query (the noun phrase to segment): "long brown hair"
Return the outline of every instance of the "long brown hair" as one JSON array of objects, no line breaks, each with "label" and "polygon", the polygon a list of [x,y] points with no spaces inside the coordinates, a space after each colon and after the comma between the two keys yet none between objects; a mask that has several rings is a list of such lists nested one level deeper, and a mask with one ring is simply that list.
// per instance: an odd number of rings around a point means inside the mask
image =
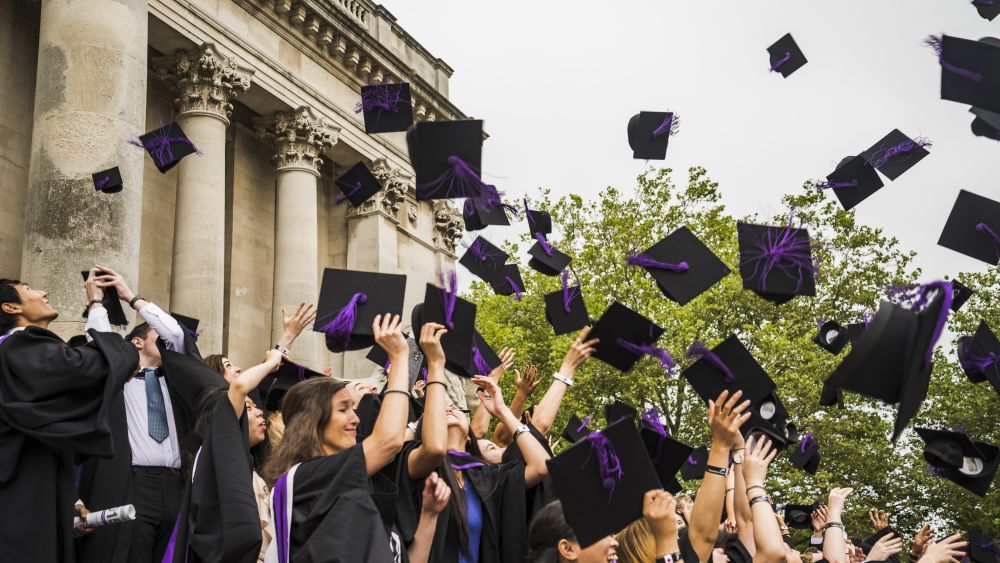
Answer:
[{"label": "long brown hair", "polygon": [[316,377],[293,385],[284,396],[281,412],[285,427],[283,437],[264,464],[263,478],[271,487],[279,476],[295,464],[323,454],[323,432],[332,415],[332,397],[338,392],[346,387],[346,383],[325,377]]},{"label": "long brown hair", "polygon": [[645,519],[640,519],[635,521],[620,532],[614,536],[618,543],[618,559],[623,563],[642,563],[656,560],[655,543],[651,531]]},{"label": "long brown hair", "polygon": [[220,376],[224,378],[226,372],[223,361],[225,357],[220,354],[214,354],[204,358],[204,363],[219,374]]}]

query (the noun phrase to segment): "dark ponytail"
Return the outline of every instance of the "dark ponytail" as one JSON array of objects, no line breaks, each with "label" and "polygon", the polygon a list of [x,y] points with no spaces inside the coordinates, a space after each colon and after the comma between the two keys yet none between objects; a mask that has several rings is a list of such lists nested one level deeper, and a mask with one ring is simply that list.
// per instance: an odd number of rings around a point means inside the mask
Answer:
[{"label": "dark ponytail", "polygon": [[554,501],[540,509],[536,514],[530,526],[528,534],[529,553],[527,557],[528,563],[558,563],[559,559],[558,552],[558,543],[564,539],[576,542],[576,535],[566,521],[560,501]]}]

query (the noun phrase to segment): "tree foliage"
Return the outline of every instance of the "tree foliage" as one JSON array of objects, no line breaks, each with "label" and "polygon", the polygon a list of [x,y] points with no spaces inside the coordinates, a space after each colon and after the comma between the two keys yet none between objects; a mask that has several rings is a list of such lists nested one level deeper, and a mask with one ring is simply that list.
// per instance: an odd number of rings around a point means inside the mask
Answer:
[{"label": "tree foliage", "polygon": [[[934,522],[942,529],[966,530],[976,526],[996,531],[1000,525],[1000,496],[995,489],[983,500],[929,473],[920,453],[923,445],[911,428],[895,446],[888,441],[896,408],[848,392],[845,409],[819,406],[820,387],[850,348],[835,357],[812,342],[819,320],[832,319],[846,325],[874,312],[890,285],[915,283],[922,273],[913,264],[915,253],[902,251],[899,241],[884,234],[880,228],[863,225],[831,199],[805,185],[800,193],[785,196],[773,216],[732,217],[720,202],[720,189],[703,168],[689,168],[686,187],[674,184],[671,168],[651,168],[638,177],[634,191],[608,187],[593,201],[574,194],[554,200],[546,190],[533,207],[550,211],[558,230],[549,239],[559,249],[574,257],[571,267],[582,286],[589,314],[595,319],[615,299],[650,318],[666,329],[659,343],[676,358],[679,370],[668,379],[655,359],[645,358],[626,374],[594,359],[582,366],[552,432],[557,435],[571,414],[594,416],[596,427],[602,427],[604,405],[617,398],[643,409],[654,406],[665,415],[672,434],[694,445],[709,445],[705,406],[678,372],[691,363],[683,354],[694,339],[712,346],[735,333],[779,386],[778,392],[800,432],[812,431],[821,444],[822,463],[815,477],[796,469],[781,455],[772,468],[769,485],[776,503],[825,501],[825,493],[835,486],[855,486],[846,523],[853,534],[868,535],[867,509],[877,505],[892,512],[894,528],[910,538],[924,520]],[[798,297],[778,307],[742,287],[736,235],[736,220],[773,225],[785,225],[790,216],[809,231],[820,266],[816,297]],[[479,305],[478,329],[494,347],[515,346],[521,362],[534,362],[543,374],[555,372],[574,335],[556,337],[544,319],[544,293],[560,290],[560,278],[543,276],[521,264],[527,293],[520,302],[494,294],[486,283],[474,282],[468,297]],[[665,298],[644,269],[626,265],[628,251],[645,249],[685,224],[734,271],[720,283],[683,307]],[[988,385],[972,386],[958,367],[948,332],[939,345],[928,399],[914,424],[945,428],[961,427],[981,441],[1000,443],[1000,432],[996,428],[998,397]],[[959,314],[954,315],[949,328],[954,335],[973,333],[981,317],[1000,329],[1000,273],[995,268],[984,273],[963,275],[959,279],[978,291]],[[515,256],[528,237],[507,249]],[[505,390],[508,398],[513,390],[508,380]]]}]

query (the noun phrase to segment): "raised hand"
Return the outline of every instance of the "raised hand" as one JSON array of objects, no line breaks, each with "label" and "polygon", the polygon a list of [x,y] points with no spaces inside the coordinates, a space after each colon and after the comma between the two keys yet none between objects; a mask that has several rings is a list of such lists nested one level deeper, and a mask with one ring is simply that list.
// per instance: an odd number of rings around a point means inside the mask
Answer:
[{"label": "raised hand", "polygon": [[131,301],[136,295],[132,289],[128,285],[122,276],[110,268],[98,264],[95,268],[99,271],[98,278],[98,285],[103,288],[110,287],[114,287],[117,292],[120,299],[125,302]]},{"label": "raised hand", "polygon": [[889,526],[888,515],[884,510],[880,510],[876,508],[872,508],[869,512],[869,519],[875,532],[877,532]]},{"label": "raised hand", "polygon": [[762,485],[766,477],[769,464],[777,454],[777,450],[772,448],[771,440],[758,437],[751,440],[744,455],[742,467],[744,479],[748,487]]},{"label": "raised hand", "polygon": [[376,315],[373,321],[373,333],[375,342],[386,351],[390,358],[394,359],[407,356],[409,352],[409,347],[402,333],[401,328],[402,324],[399,315]]},{"label": "raised hand", "polygon": [[578,367],[592,355],[595,350],[595,346],[599,343],[599,339],[585,340],[592,327],[584,327],[567,352],[558,373],[567,378],[572,379]]},{"label": "raised hand", "polygon": [[712,441],[731,449],[740,441],[740,427],[752,416],[749,412],[742,414],[750,405],[750,400],[737,404],[742,395],[742,391],[736,391],[731,397],[728,390],[724,390],[715,401],[709,400],[708,423],[712,433]]},{"label": "raised hand", "polygon": [[283,321],[283,336],[282,340],[287,342],[286,347],[299,336],[304,329],[315,321],[316,315],[316,311],[313,305],[301,302],[290,316],[283,307],[281,310]]},{"label": "raised hand", "polygon": [[835,509],[838,515],[842,512],[846,499],[855,489],[848,487],[846,488],[835,488],[830,491],[828,501],[828,510],[833,511]]},{"label": "raised hand", "polygon": [[939,542],[929,541],[923,555],[918,561],[918,563],[957,563],[961,557],[966,555],[965,550],[969,543],[963,540],[961,533],[957,533]]},{"label": "raised hand", "polygon": [[516,389],[522,393],[526,398],[531,396],[538,386],[540,382],[536,366],[529,364],[524,367],[524,373],[523,375],[515,370],[515,383]]},{"label": "raised hand", "polygon": [[491,378],[477,375],[470,380],[480,388],[477,392],[485,409],[493,416],[499,418],[502,412],[509,410],[504,402],[501,389]]},{"label": "raised hand", "polygon": [[936,531],[929,524],[924,523],[921,528],[914,537],[913,544],[911,550],[911,555],[913,559],[919,559],[923,554],[929,542],[933,541]]},{"label": "raised hand", "polygon": [[516,350],[512,348],[503,347],[498,355],[501,363],[488,374],[488,375],[493,381],[498,382],[503,374],[513,365],[516,354]]},{"label": "raised hand", "polygon": [[417,398],[424,397],[425,393],[426,382],[421,379],[417,379],[414,384],[412,391]]},{"label": "raised hand", "polygon": [[436,515],[443,511],[447,505],[450,497],[451,491],[444,479],[440,478],[436,472],[432,472],[426,479],[422,497],[422,511],[430,515]]},{"label": "raised hand", "polygon": [[678,532],[676,515],[677,502],[674,496],[668,492],[656,489],[645,492],[642,513],[649,526],[654,538],[676,538]]},{"label": "raised hand", "polygon": [[419,341],[420,347],[429,365],[444,365],[446,358],[441,343],[441,339],[448,331],[443,325],[436,323],[427,323],[422,326]]},{"label": "raised hand", "polygon": [[869,552],[868,559],[875,561],[886,561],[890,556],[896,555],[902,551],[902,539],[892,533],[888,533],[877,541]]},{"label": "raised hand", "polygon": [[820,534],[821,531],[827,520],[827,508],[825,505],[821,505],[811,513],[811,523],[812,529],[815,534]]}]

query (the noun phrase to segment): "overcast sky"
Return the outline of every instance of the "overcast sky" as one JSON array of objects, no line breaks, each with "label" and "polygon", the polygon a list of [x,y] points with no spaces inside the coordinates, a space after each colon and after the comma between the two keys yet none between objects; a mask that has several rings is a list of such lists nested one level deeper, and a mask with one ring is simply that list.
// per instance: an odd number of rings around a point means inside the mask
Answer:
[{"label": "overcast sky", "polygon": [[[548,186],[557,196],[573,192],[593,196],[609,185],[628,189],[646,162],[632,159],[626,136],[626,123],[638,110],[677,111],[683,123],[662,164],[681,172],[674,180],[684,183],[688,166],[703,165],[719,184],[731,214],[779,212],[781,194],[797,191],[804,180],[824,177],[847,154],[859,154],[896,127],[911,137],[924,136],[933,141],[929,156],[855,209],[862,223],[882,226],[908,249],[916,250],[926,280],[989,266],[935,244],[960,188],[1000,200],[1000,143],[971,135],[968,107],[939,99],[940,68],[932,50],[922,44],[926,35],[943,33],[971,39],[1000,34],[1000,18],[991,23],[980,18],[968,0],[785,0],[747,1],[723,0],[471,2],[467,0],[382,0],[404,28],[434,54],[454,68],[449,97],[467,114],[484,120],[491,137],[484,146],[483,167],[488,179],[513,197]],[[787,79],[770,72],[766,47],[790,31],[810,62]],[[492,240],[504,239],[503,228],[491,227],[485,232]]]}]

